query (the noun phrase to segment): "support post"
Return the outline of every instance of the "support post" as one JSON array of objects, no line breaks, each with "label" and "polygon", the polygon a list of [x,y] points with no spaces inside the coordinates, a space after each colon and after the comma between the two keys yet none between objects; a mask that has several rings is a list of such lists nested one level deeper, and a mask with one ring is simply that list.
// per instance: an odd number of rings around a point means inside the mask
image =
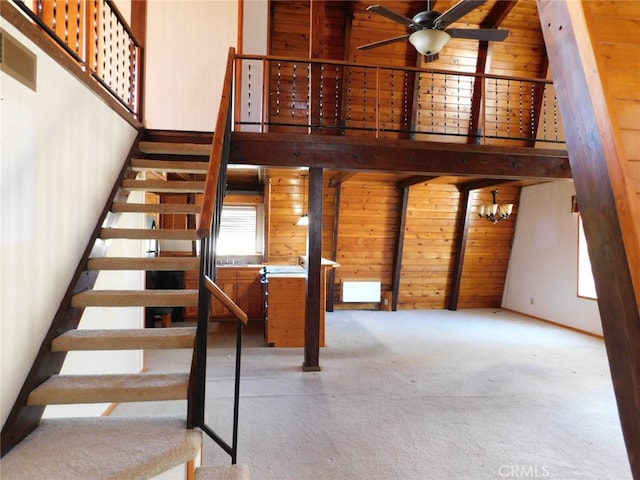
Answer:
[{"label": "support post", "polygon": [[305,316],[305,339],[303,371],[319,371],[320,317],[320,309],[325,307],[321,303],[321,280],[322,270],[321,265],[322,243],[322,214],[323,192],[323,168],[309,168],[309,189],[308,193],[309,203],[309,221],[307,257],[307,292]]}]

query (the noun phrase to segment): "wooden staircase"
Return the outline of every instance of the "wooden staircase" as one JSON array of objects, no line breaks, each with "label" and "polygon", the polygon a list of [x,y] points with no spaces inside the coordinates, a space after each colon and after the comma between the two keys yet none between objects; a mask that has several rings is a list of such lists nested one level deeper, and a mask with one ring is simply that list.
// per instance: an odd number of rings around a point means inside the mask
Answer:
[{"label": "wooden staircase", "polygon": [[[87,307],[107,308],[118,307],[185,307],[198,305],[198,290],[97,290],[92,288],[99,271],[138,270],[142,271],[195,270],[199,269],[199,257],[174,257],[128,258],[85,255],[69,291],[66,311],[59,312],[2,433],[3,453],[2,470],[9,479],[38,478],[28,467],[35,458],[51,472],[46,478],[95,478],[90,459],[78,458],[78,452],[69,449],[49,448],[59,443],[58,432],[64,432],[65,419],[38,421],[45,406],[56,404],[103,403],[178,400],[187,400],[190,373],[63,375],[58,373],[66,352],[75,351],[114,350],[193,349],[196,328],[180,327],[167,329],[145,328],[125,330],[77,330],[80,314]],[[195,216],[200,210],[194,203],[176,204],[129,203],[125,201],[129,191],[196,194],[203,192],[208,156],[211,146],[211,136],[194,134],[195,142],[187,135],[151,133],[148,140],[140,141],[132,153],[120,184],[114,191],[113,200],[105,210],[116,216],[126,214],[175,213]],[[186,402],[184,419],[177,423],[175,418],[153,418],[158,426],[166,425],[166,429],[161,436],[150,435],[147,441],[149,450],[162,452],[168,439],[173,453],[163,459],[161,455],[137,455],[138,460],[122,451],[122,446],[129,444],[128,438],[137,438],[134,433],[148,418],[140,423],[135,419],[114,430],[109,418],[73,419],[74,434],[83,438],[84,452],[90,451],[102,457],[114,455],[114,475],[105,474],[100,478],[148,478],[159,473],[158,468],[167,469],[194,459],[200,450],[201,432],[186,429]],[[96,244],[108,240],[198,240],[195,227],[182,230],[120,228],[107,216],[97,229]],[[106,253],[90,246],[87,251]],[[56,364],[45,368],[48,361]],[[41,428],[52,423],[55,427]]]}]

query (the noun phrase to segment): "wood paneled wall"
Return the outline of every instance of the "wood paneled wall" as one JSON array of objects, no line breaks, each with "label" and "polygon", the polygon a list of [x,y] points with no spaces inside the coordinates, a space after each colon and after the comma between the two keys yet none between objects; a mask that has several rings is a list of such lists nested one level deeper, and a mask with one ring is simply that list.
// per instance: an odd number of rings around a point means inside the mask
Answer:
[{"label": "wood paneled wall", "polygon": [[336,272],[337,287],[344,280],[381,280],[383,290],[389,290],[391,285],[394,249],[398,228],[398,213],[400,193],[393,181],[371,175],[361,174],[343,183],[340,203],[337,250],[337,261],[341,266]]},{"label": "wood paneled wall", "polygon": [[618,173],[612,179],[616,184],[617,207],[621,215],[624,242],[635,286],[636,297],[640,305],[640,126],[638,122],[640,115],[640,81],[638,75],[640,67],[640,32],[637,27],[640,17],[640,2],[625,2],[606,1],[602,2],[582,2],[600,72],[600,78],[606,91],[610,117],[618,145],[617,158],[619,164],[609,170]]},{"label": "wood paneled wall", "polygon": [[452,280],[457,220],[460,200],[460,194],[455,186],[442,184],[413,185],[410,190],[405,236],[399,299],[399,308],[427,309],[432,308],[446,308],[448,295]]},{"label": "wood paneled wall", "polygon": [[[402,190],[397,186],[398,176],[382,174],[358,174],[336,187],[331,186],[335,172],[325,172],[323,203],[323,256],[337,261],[341,266],[335,271],[335,308],[379,308],[377,304],[340,304],[340,285],[343,280],[375,280],[381,282],[383,291],[391,290],[395,250],[398,239]],[[460,196],[457,186],[437,181],[433,183],[414,185],[410,190],[404,239],[398,309],[446,308],[453,279],[455,248],[461,209]],[[517,215],[520,187],[502,186],[499,190],[498,203],[514,203],[514,211],[510,219],[494,224],[476,216],[475,206],[493,202],[489,188],[472,192],[472,206],[458,308],[500,307]],[[305,205],[309,205],[305,198],[308,179],[306,170],[270,169],[269,213],[270,225],[268,261],[274,263],[295,264],[307,249],[307,228],[295,225]],[[338,214],[336,254],[333,258],[334,222]],[[339,205],[335,205],[337,188],[341,188]]]}]

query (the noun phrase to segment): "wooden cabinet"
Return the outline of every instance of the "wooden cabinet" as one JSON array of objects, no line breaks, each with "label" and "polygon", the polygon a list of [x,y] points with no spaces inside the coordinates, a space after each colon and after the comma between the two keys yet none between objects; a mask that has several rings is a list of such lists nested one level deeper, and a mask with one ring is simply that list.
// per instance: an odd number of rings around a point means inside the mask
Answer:
[{"label": "wooden cabinet", "polygon": [[[216,285],[227,295],[248,315],[249,319],[262,319],[264,315],[262,285],[260,281],[260,272],[261,266],[237,266],[232,267],[219,267],[217,271]],[[234,318],[231,312],[212,296],[211,307],[211,319],[229,319]],[[185,281],[185,288],[198,288],[198,272],[186,272]],[[188,307],[185,316],[192,319],[197,318],[197,307]]]},{"label": "wooden cabinet", "polygon": [[[268,276],[267,290],[266,323],[266,340],[268,344],[277,347],[304,347],[305,341],[306,293],[306,273],[298,274],[292,273],[290,274],[276,274]],[[320,347],[325,347],[325,321],[324,308],[322,308],[320,319],[319,343]]]},{"label": "wooden cabinet", "polygon": [[266,340],[269,345],[277,347],[304,347],[305,327],[306,281],[306,276],[302,274],[277,274],[268,276],[267,290],[266,323]]}]

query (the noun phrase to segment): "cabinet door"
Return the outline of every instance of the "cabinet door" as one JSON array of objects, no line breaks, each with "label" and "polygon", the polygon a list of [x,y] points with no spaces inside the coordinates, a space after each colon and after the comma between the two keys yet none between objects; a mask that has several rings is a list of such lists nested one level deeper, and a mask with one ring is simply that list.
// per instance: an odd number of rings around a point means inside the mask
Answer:
[{"label": "cabinet door", "polygon": [[[236,273],[225,269],[220,269],[217,273],[216,285],[230,298],[235,301],[236,297]],[[232,318],[233,314],[214,297],[212,297],[211,304],[211,316],[217,318]]]},{"label": "cabinet door", "polygon": [[249,270],[238,272],[236,296],[236,302],[241,309],[245,312],[250,319],[263,318],[264,314],[263,301],[263,286],[260,280],[259,268],[255,270]]}]

